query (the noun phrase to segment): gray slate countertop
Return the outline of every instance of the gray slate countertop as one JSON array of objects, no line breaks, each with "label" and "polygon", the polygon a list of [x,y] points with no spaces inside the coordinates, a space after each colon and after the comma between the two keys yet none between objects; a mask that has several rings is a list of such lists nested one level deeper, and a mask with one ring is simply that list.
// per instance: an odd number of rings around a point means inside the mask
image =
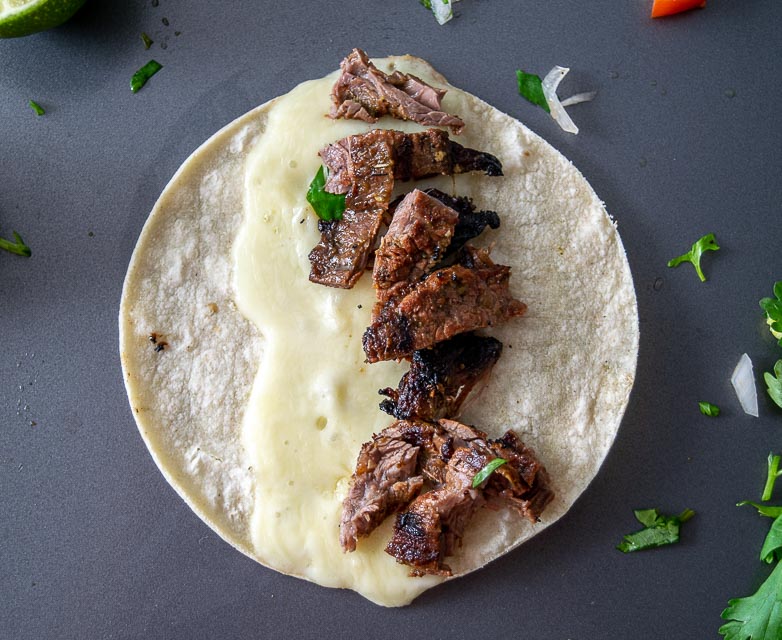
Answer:
[{"label": "gray slate countertop", "polygon": [[[513,2],[509,0],[462,0],[453,21],[441,27],[416,0],[292,2],[90,0],[70,22],[52,31],[0,43],[0,237],[17,230],[34,252],[29,260],[0,251],[0,637],[5,638],[534,638],[538,640],[715,638],[728,599],[752,594],[770,572],[757,558],[770,523],[736,501],[760,498],[769,450],[782,453],[782,412],[768,399],[761,377],[782,354],[766,327],[758,303],[782,277],[780,73],[782,2],[710,0],[706,9],[663,20],[649,20],[650,0]],[[327,589],[264,569],[223,542],[185,505],[160,475],[135,428],[119,367],[117,316],[123,279],[135,243],[152,205],[180,164],[212,133],[246,111],[308,79],[327,74],[356,45],[374,56],[409,53],[425,58],[454,83],[523,121],[567,156],[584,173],[618,224],[637,288],[641,333],[637,380],[616,442],[595,481],[563,519],[514,552],[478,572],[427,592],[406,609],[381,609],[352,592]],[[582,132],[574,137],[516,94],[516,68],[543,74],[556,64],[572,68],[560,94],[597,89],[597,99],[569,110]],[[671,513],[695,509],[678,545],[628,556],[614,550],[622,535],[638,528],[631,510],[652,507]],[[743,352],[754,359],[761,418],[744,415],[728,380]],[[723,248],[703,258],[708,281],[701,284],[690,265],[668,270],[665,263],[710,231]],[[165,67],[138,94],[130,93],[129,77],[152,57]],[[719,404],[723,414],[713,420],[698,413],[699,399]],[[32,98],[47,110],[40,118],[27,105]],[[142,31],[155,41],[145,52]]]}]

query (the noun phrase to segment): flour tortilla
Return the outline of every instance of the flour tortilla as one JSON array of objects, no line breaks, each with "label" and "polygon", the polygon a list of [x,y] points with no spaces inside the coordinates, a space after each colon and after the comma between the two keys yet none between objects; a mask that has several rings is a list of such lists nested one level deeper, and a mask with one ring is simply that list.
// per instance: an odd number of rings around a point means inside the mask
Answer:
[{"label": "flour tortilla", "polygon": [[[509,511],[481,511],[468,529],[462,549],[448,562],[458,577],[511,550],[564,515],[595,476],[616,435],[634,379],[638,345],[638,316],[630,269],[615,226],[587,181],[561,154],[518,121],[450,85],[424,61],[406,55],[374,61],[382,69],[400,68],[448,89],[467,125],[460,143],[491,152],[502,160],[506,177],[476,179],[469,194],[480,207],[498,211],[502,229],[484,235],[479,243],[493,242],[493,260],[512,267],[511,290],[530,307],[526,316],[490,331],[507,346],[486,389],[462,419],[496,436],[512,427],[548,467],[557,497],[534,527]],[[161,472],[192,509],[227,542],[264,565],[271,563],[254,550],[249,529],[254,506],[254,476],[241,440],[242,418],[264,350],[264,337],[237,309],[232,288],[232,247],[243,218],[244,169],[249,152],[265,133],[274,99],[225,126],[191,155],[164,189],[142,232],[126,275],[119,318],[121,359],[131,407],[141,434]],[[393,129],[395,121],[384,118],[378,125]],[[285,573],[307,577],[287,567]]]}]

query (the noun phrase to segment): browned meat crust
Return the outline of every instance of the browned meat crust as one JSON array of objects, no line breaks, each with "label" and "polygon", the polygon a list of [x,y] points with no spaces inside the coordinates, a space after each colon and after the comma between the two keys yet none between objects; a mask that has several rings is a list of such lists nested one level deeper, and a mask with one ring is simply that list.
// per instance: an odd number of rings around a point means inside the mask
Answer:
[{"label": "browned meat crust", "polygon": [[475,206],[468,197],[452,196],[434,188],[428,188],[423,191],[445,205],[455,210],[458,214],[458,222],[454,230],[451,242],[443,256],[444,258],[454,254],[471,239],[480,235],[487,226],[493,229],[499,229],[500,221],[498,214],[493,211],[476,211]]},{"label": "browned meat crust", "polygon": [[[553,497],[546,471],[531,450],[521,443],[511,430],[498,440],[490,440],[484,432],[452,420],[441,420],[437,423],[415,420],[403,420],[393,424],[362,447],[348,495],[343,504],[340,542],[347,552],[355,549],[357,538],[367,536],[391,513],[405,509],[397,518],[393,537],[385,549],[399,561],[412,566],[412,575],[434,574],[450,575],[450,568],[442,561],[460,545],[466,527],[475,512],[486,504],[507,505],[534,522]],[[492,460],[499,457],[507,461],[477,487],[472,487],[474,476]],[[432,491],[419,495],[425,479],[433,487]]]},{"label": "browned meat crust", "polygon": [[318,223],[322,238],[309,254],[311,269],[309,278],[312,282],[340,288],[352,288],[365,269],[369,256],[375,245],[383,217],[387,212],[394,180],[412,180],[434,175],[447,175],[471,171],[483,171],[492,176],[502,175],[501,164],[497,158],[489,154],[465,148],[449,140],[447,132],[432,129],[424,132],[410,134],[389,130],[374,130],[364,134],[347,137],[322,149],[320,155],[330,171],[325,188],[329,193],[346,193],[346,209],[341,220]]},{"label": "browned meat crust", "polygon": [[364,444],[360,452],[348,495],[344,501],[340,529],[340,543],[347,552],[355,550],[357,538],[369,535],[387,516],[405,506],[420,492],[423,482],[423,476],[415,475],[419,446],[404,439],[410,425],[402,422],[393,425],[374,437],[372,441]]},{"label": "browned meat crust", "polygon": [[396,295],[411,282],[416,282],[432,269],[450,245],[459,217],[455,210],[423,192],[416,189],[403,198],[395,210],[392,221],[375,254],[373,276],[377,297],[381,303]]},{"label": "browned meat crust", "polygon": [[432,87],[416,76],[395,71],[390,76],[376,68],[364,51],[355,48],[341,63],[342,74],[333,87],[332,94],[333,107],[329,115],[333,118],[351,118],[373,123],[381,116],[390,115],[398,119],[414,121],[426,126],[437,126],[450,127],[455,134],[461,133],[465,123],[458,117],[441,111],[441,101],[446,91]]},{"label": "browned meat crust", "polygon": [[460,333],[495,325],[525,313],[526,305],[512,297],[509,290],[510,267],[493,264],[486,249],[476,249],[467,245],[462,249],[458,264],[436,270],[414,285],[400,298],[389,300],[374,316],[362,339],[368,363],[410,357],[414,351],[429,348]]},{"label": "browned meat crust", "polygon": [[488,376],[502,352],[502,343],[494,338],[480,336],[467,332],[437,345],[430,349],[416,351],[413,355],[410,369],[401,379],[398,390],[388,388],[380,391],[387,399],[380,403],[381,409],[398,419],[416,418],[431,421],[446,417],[458,417],[461,407],[474,388]]}]

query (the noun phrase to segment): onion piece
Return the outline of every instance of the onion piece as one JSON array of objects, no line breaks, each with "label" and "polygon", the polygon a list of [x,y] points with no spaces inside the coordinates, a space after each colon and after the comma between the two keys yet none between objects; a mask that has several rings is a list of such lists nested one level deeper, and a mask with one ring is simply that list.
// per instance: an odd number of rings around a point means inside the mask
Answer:
[{"label": "onion piece", "polygon": [[566,107],[584,102],[590,101],[594,99],[597,95],[597,91],[590,91],[577,94],[565,99],[560,102],[561,106]]},{"label": "onion piece", "polygon": [[550,110],[550,114],[557,122],[563,130],[576,134],[578,134],[578,128],[568,115],[557,97],[556,92],[558,86],[570,69],[558,66],[555,66],[545,77],[542,81],[542,86],[543,92]]},{"label": "onion piece", "polygon": [[452,4],[459,0],[431,0],[432,11],[437,21],[441,26],[453,18]]},{"label": "onion piece", "polygon": [[758,402],[756,388],[753,371],[752,363],[748,355],[745,352],[741,357],[731,377],[731,382],[740,402],[744,412],[751,416],[758,417]]}]

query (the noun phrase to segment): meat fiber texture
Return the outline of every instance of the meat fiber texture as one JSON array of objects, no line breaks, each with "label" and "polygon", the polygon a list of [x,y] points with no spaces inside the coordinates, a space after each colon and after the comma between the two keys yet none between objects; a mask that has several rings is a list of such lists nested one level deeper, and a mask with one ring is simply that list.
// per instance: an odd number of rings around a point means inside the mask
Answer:
[{"label": "meat fiber texture", "polygon": [[[621,240],[601,201],[578,170],[564,156],[522,124],[477,98],[452,87],[424,61],[408,56],[374,60],[386,72],[396,67],[449,90],[442,106],[467,122],[460,144],[490,152],[502,159],[505,178],[468,178],[457,195],[472,197],[477,208],[498,211],[502,222],[500,230],[484,232],[481,244],[493,243],[492,260],[511,266],[510,293],[527,304],[528,314],[489,331],[507,346],[481,396],[461,418],[496,438],[511,428],[534,450],[549,472],[556,497],[535,526],[508,510],[479,512],[465,533],[464,544],[449,561],[455,577],[476,569],[512,549],[560,518],[583,492],[598,471],[617,433],[634,380],[638,346],[638,319],[633,282]],[[236,309],[231,288],[232,243],[243,216],[243,166],[255,139],[263,134],[271,103],[266,103],[225,127],[192,154],[166,187],[144,227],[127,273],[120,312],[120,350],[126,386],[138,428],[161,472],[203,520],[232,545],[265,565],[268,561],[254,553],[248,531],[253,509],[253,479],[241,441],[241,420],[263,352],[263,337]],[[420,582],[402,599],[382,603],[403,604],[432,584]],[[289,567],[273,567],[297,576],[305,571]],[[392,128],[396,121],[383,119],[377,125]]]}]

